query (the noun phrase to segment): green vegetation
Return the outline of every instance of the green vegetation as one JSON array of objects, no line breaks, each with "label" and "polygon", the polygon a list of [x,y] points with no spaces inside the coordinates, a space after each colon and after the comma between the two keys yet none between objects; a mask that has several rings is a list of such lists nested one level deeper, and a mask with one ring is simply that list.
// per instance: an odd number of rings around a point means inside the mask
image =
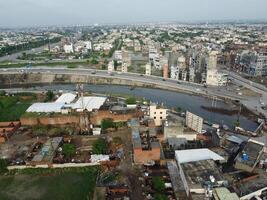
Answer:
[{"label": "green vegetation", "polygon": [[77,68],[77,64],[73,64],[71,63],[67,65],[67,68],[74,69],[72,68]]},{"label": "green vegetation", "polygon": [[134,97],[130,97],[125,100],[126,104],[131,105],[135,105],[136,103],[136,98]]},{"label": "green vegetation", "polygon": [[48,90],[46,94],[46,98],[45,101],[47,102],[48,101],[52,101],[54,97],[54,95],[53,91],[49,90]]},{"label": "green vegetation", "polygon": [[0,96],[5,96],[6,92],[4,90],[0,90]]},{"label": "green vegetation", "polygon": [[2,159],[0,159],[0,174],[2,174],[8,171],[7,167],[8,165],[6,160]]},{"label": "green vegetation", "polygon": [[168,199],[166,195],[162,193],[165,191],[165,184],[162,178],[158,176],[152,178],[152,183],[153,187],[156,191],[157,193],[155,195],[155,200],[166,200]]},{"label": "green vegetation", "polygon": [[12,170],[8,176],[0,176],[0,185],[1,189],[0,194],[0,200],[40,200],[55,199],[70,200],[77,199],[82,200],[93,199],[93,195],[95,187],[96,181],[96,177],[99,171],[98,167],[86,167],[82,168],[75,168],[53,169],[38,169]]},{"label": "green vegetation", "polygon": [[101,126],[103,130],[105,130],[109,128],[114,128],[114,123],[112,119],[106,118],[108,119],[103,119],[101,123]]},{"label": "green vegetation", "polygon": [[[61,61],[46,61],[48,62],[38,61],[39,62],[30,63],[30,64],[32,67],[37,66],[44,66],[48,67],[59,66],[70,66],[71,69],[73,65],[74,66],[79,65],[85,66],[89,66],[90,62],[87,62],[87,60],[82,60],[68,61],[63,60]],[[12,63],[5,61],[1,62],[0,63],[0,68],[17,68],[29,66],[29,62],[12,62]]]},{"label": "green vegetation", "polygon": [[96,140],[93,145],[93,154],[106,154],[108,149],[108,145],[105,139],[100,138]]},{"label": "green vegetation", "polygon": [[155,195],[155,200],[168,200],[168,198],[165,194],[161,194],[157,193]]},{"label": "green vegetation", "polygon": [[75,155],[76,149],[75,145],[73,144],[64,144],[62,148],[62,152],[65,157],[69,159],[74,155]]},{"label": "green vegetation", "polygon": [[154,177],[152,179],[152,184],[154,189],[158,192],[159,192],[159,193],[164,191],[165,190],[165,186],[164,182],[162,178],[158,176]]},{"label": "green vegetation", "polygon": [[36,100],[36,95],[32,94],[28,94],[24,93],[25,94],[21,94],[10,96],[1,96],[0,94],[0,121],[16,121],[20,119],[20,118],[25,112],[32,102]]},{"label": "green vegetation", "polygon": [[12,45],[8,45],[1,48],[0,49],[0,56],[4,56],[10,54],[22,51],[28,50],[30,49],[39,47],[49,43],[55,43],[60,41],[61,39],[61,37],[57,37],[52,39],[45,38],[47,39],[40,39],[32,41],[27,42],[29,43],[24,44]]},{"label": "green vegetation", "polygon": [[117,50],[121,50],[123,43],[122,38],[118,38],[114,41],[113,46],[109,52],[108,57],[111,58],[112,57],[114,52]]},{"label": "green vegetation", "polygon": [[[38,136],[57,136],[68,135],[72,135],[76,132],[75,127],[68,126],[60,127],[40,125],[37,125],[32,127],[33,135]],[[37,115],[33,115],[34,118],[39,116]],[[22,116],[25,117],[25,115]],[[29,114],[28,112],[27,115]],[[33,113],[36,114],[38,113]]]},{"label": "green vegetation", "polygon": [[126,126],[126,122],[114,122],[113,119],[107,118],[108,119],[103,119],[101,123],[101,126],[103,130],[106,130],[110,128],[114,128],[116,129]]},{"label": "green vegetation", "polygon": [[240,121],[238,120],[237,119],[234,123],[235,128],[236,127],[240,127]]}]

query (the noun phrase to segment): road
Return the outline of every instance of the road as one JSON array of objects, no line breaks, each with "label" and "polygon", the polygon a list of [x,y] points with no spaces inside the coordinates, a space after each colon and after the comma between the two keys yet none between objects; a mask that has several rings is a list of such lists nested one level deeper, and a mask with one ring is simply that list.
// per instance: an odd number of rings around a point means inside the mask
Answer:
[{"label": "road", "polygon": [[[121,73],[113,72],[111,76],[106,70],[97,70],[80,68],[70,69],[66,68],[44,67],[35,67],[30,69],[26,69],[18,68],[9,68],[0,70],[0,74],[8,74],[31,73],[57,74],[78,75],[91,76],[96,77],[124,79],[147,84],[152,84],[160,88],[167,89],[183,91],[198,94],[196,95],[201,95],[213,97],[226,98],[234,100],[238,100],[241,102],[253,111],[257,111],[263,113],[267,118],[267,111],[261,109],[261,104],[259,98],[250,96],[238,95],[235,90],[232,90],[226,87],[212,87],[210,86],[206,88],[199,84],[173,80],[174,79],[164,79],[160,77],[156,76],[147,76],[134,73]],[[267,98],[267,93],[255,87],[242,82],[243,81],[236,80],[236,82],[243,85],[248,87],[254,91],[264,95],[262,97],[265,102],[265,98]]]},{"label": "road", "polygon": [[227,72],[229,74],[229,78],[236,84],[241,85],[253,91],[262,95],[263,96],[258,99],[242,100],[241,102],[248,107],[253,108],[266,115],[267,117],[267,111],[262,109],[262,105],[267,105],[267,87],[263,85],[250,81],[233,72],[225,71],[223,72]]},{"label": "road", "polygon": [[[9,55],[4,56],[0,57],[0,62],[5,61],[18,61],[17,57],[22,55],[23,52],[28,53],[39,53],[44,51],[45,49],[46,47],[47,49],[47,45],[42,46],[37,48],[35,48],[28,50],[23,51]],[[51,48],[56,47],[54,46],[59,45],[59,43],[52,43],[51,45],[50,43]]]}]

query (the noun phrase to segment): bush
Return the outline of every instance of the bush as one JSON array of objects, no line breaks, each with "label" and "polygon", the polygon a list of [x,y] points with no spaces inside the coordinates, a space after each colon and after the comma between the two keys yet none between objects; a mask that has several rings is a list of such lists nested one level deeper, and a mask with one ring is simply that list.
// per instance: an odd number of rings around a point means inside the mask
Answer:
[{"label": "bush", "polygon": [[69,159],[70,158],[74,155],[75,155],[76,149],[74,144],[64,144],[62,148],[62,152],[65,157]]},{"label": "bush", "polygon": [[93,145],[93,154],[106,154],[108,149],[108,145],[105,139],[100,138],[96,140]]},{"label": "bush", "polygon": [[109,128],[114,128],[114,124],[113,119],[108,119],[110,118],[106,119],[103,119],[101,123],[101,126],[103,130],[105,130]]},{"label": "bush", "polygon": [[165,190],[165,184],[162,178],[160,177],[153,177],[152,179],[152,183],[153,187],[156,191],[160,193],[161,192]]},{"label": "bush", "polygon": [[128,105],[132,105],[136,104],[136,98],[134,97],[130,97],[126,99],[126,102]]},{"label": "bush", "polygon": [[53,91],[49,90],[48,90],[46,94],[46,100],[44,101],[52,101],[54,97],[54,95]]},{"label": "bush", "polygon": [[157,193],[156,195],[155,193],[155,200],[168,200],[168,197],[166,195]]},{"label": "bush", "polygon": [[5,96],[6,92],[4,90],[0,90],[0,96]]},{"label": "bush", "polygon": [[7,167],[8,165],[6,160],[2,159],[0,159],[0,174],[4,173],[8,171]]}]

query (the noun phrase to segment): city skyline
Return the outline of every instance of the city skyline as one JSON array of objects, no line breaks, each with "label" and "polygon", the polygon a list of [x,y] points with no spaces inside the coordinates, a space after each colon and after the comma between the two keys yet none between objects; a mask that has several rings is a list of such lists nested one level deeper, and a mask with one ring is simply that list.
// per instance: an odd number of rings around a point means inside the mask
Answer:
[{"label": "city skyline", "polygon": [[86,25],[99,23],[100,24],[125,23],[167,22],[217,21],[246,20],[267,20],[267,13],[264,11],[267,4],[264,0],[235,0],[234,2],[229,0],[220,1],[216,0],[204,0],[200,1],[192,0],[171,0],[165,1],[153,0],[147,0],[144,2],[140,0],[134,1],[124,0],[108,0],[92,1],[80,0],[75,2],[68,0],[59,0],[55,1],[49,0],[41,0],[37,2],[32,0],[24,0],[23,2],[18,0],[0,1],[0,27],[13,27],[36,26],[67,25]]}]

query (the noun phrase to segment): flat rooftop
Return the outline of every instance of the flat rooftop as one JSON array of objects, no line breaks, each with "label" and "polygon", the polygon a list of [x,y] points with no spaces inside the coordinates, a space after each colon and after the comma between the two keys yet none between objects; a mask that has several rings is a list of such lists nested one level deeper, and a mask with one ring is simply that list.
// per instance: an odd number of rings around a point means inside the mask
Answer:
[{"label": "flat rooftop", "polygon": [[216,161],[224,161],[224,158],[212,151],[206,148],[201,148],[203,149],[195,149],[183,150],[179,150],[175,151],[175,156],[178,163],[183,163],[199,161],[204,160],[208,160],[210,159]]},{"label": "flat rooftop", "polygon": [[214,160],[210,159],[211,160],[205,160],[189,162],[180,164],[181,167],[183,171],[189,187],[191,189],[196,189],[203,188],[205,184],[206,185],[210,183],[213,183],[224,182],[225,180],[221,174],[223,174],[218,170],[218,166],[215,164]]}]

